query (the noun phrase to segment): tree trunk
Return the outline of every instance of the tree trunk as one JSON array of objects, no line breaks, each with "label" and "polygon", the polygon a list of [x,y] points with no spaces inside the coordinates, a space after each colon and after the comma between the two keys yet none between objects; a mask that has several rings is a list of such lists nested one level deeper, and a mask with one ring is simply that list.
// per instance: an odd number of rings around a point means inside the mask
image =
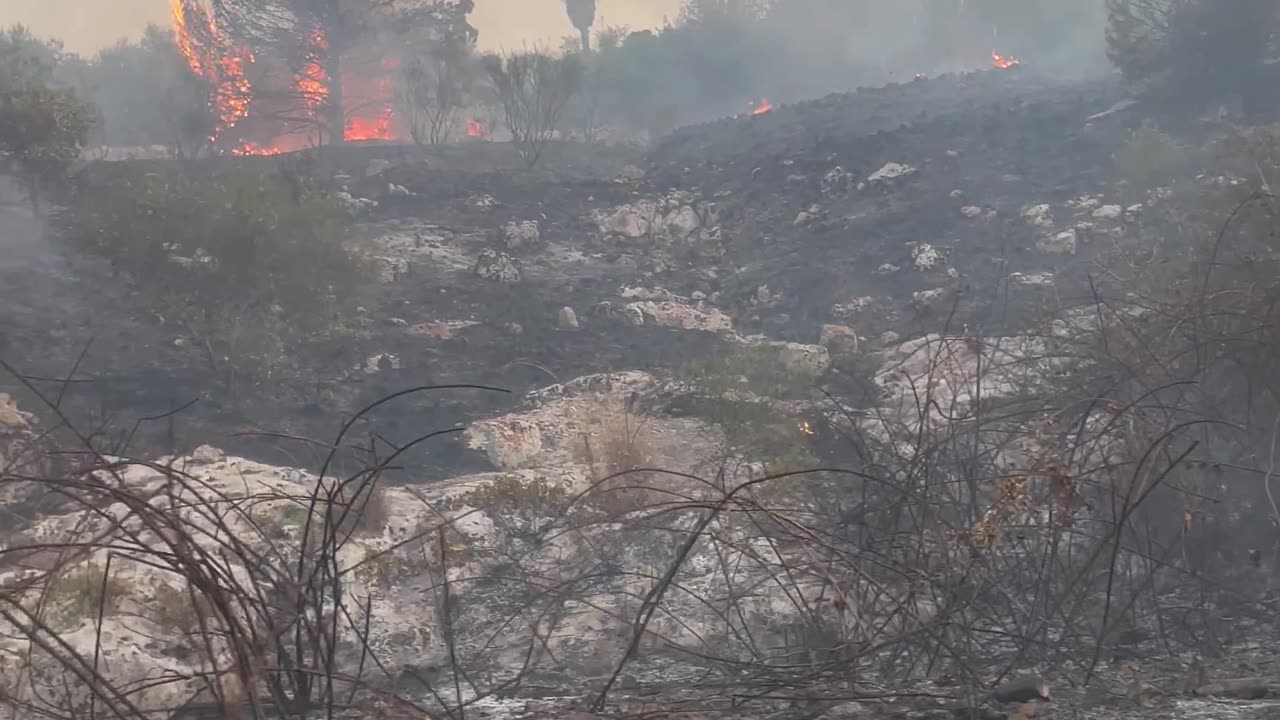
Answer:
[{"label": "tree trunk", "polygon": [[345,139],[345,118],[344,101],[342,85],[342,69],[341,54],[340,49],[333,47],[332,40],[326,59],[327,90],[324,111],[324,122],[329,134],[329,144],[342,144]]}]

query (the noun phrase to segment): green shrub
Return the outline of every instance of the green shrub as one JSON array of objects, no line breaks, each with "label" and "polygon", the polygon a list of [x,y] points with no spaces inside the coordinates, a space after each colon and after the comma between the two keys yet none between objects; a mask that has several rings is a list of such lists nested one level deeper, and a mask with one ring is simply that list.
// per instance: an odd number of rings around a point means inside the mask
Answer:
[{"label": "green shrub", "polygon": [[813,465],[807,444],[808,434],[802,420],[780,410],[778,401],[807,399],[812,396],[818,376],[808,368],[787,366],[777,348],[765,345],[743,347],[724,355],[685,364],[677,370],[677,377],[691,386],[695,394],[693,414],[721,426],[734,453],[752,461],[763,461],[770,472],[801,469]]},{"label": "green shrub", "polygon": [[796,399],[808,397],[816,382],[818,376],[806,369],[786,366],[777,348],[766,345],[748,345],[723,355],[687,363],[677,371],[680,378],[696,386],[700,391],[710,394],[722,395],[736,391],[777,399]]},{"label": "green shrub", "polygon": [[247,172],[214,179],[192,179],[173,172],[138,172],[83,187],[63,217],[64,235],[76,249],[105,257],[128,278],[150,310],[165,322],[179,325],[201,349],[210,368],[232,389],[239,379],[258,380],[270,374],[282,361],[287,350],[306,337],[333,331],[356,293],[371,276],[368,263],[347,244],[350,219],[336,202],[302,185]]}]

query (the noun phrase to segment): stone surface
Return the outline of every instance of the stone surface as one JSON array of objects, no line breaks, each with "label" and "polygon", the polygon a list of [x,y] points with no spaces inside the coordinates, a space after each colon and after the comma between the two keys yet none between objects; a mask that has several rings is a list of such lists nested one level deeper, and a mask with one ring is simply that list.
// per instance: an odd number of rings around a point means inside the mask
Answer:
[{"label": "stone surface", "polygon": [[579,328],[579,322],[576,313],[572,307],[565,306],[561,308],[558,314],[558,326],[562,329],[566,330]]},{"label": "stone surface", "polygon": [[1024,209],[1022,216],[1027,223],[1040,228],[1051,228],[1054,224],[1051,207],[1047,204],[1036,204]]},{"label": "stone surface", "polygon": [[500,470],[512,470],[521,468],[531,464],[542,450],[541,432],[537,425],[518,418],[509,419],[500,418],[484,423],[485,450],[490,462]]},{"label": "stone surface", "polygon": [[867,182],[874,183],[882,182],[899,178],[916,172],[915,168],[905,164],[893,162],[889,162],[873,173],[867,178]]},{"label": "stone surface", "polygon": [[854,330],[845,325],[825,324],[821,327],[819,344],[824,347],[833,355],[852,355],[857,353],[859,345],[858,338]]},{"label": "stone surface", "polygon": [[1042,252],[1053,255],[1074,255],[1078,252],[1079,234],[1077,230],[1072,228],[1053,235],[1040,238],[1036,242],[1036,247]]},{"label": "stone surface", "polygon": [[505,245],[509,250],[516,250],[531,247],[538,244],[541,239],[540,227],[537,221],[526,220],[518,222],[509,222],[502,228],[502,238]]},{"label": "stone surface", "polygon": [[472,271],[480,278],[508,283],[519,281],[521,276],[519,270],[510,256],[495,250],[486,250],[478,257]]}]

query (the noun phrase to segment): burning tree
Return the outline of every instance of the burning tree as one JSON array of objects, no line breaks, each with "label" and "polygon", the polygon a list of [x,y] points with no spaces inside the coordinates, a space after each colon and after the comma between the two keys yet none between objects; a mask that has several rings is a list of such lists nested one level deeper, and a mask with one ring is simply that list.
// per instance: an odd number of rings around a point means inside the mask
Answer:
[{"label": "burning tree", "polygon": [[[223,131],[251,114],[271,128],[269,140],[282,133],[313,130],[320,143],[357,139],[390,139],[393,134],[393,79],[401,63],[395,52],[386,49],[404,39],[418,40],[426,30],[434,38],[459,37],[474,43],[475,31],[466,21],[474,0],[172,0],[180,44],[190,66],[201,76],[213,79],[219,90],[212,102],[224,118]],[[249,138],[247,151],[266,134]]]},{"label": "burning tree", "polygon": [[1108,56],[1130,79],[1171,83],[1182,93],[1190,92],[1199,95],[1224,89],[1247,90],[1257,76],[1264,55],[1273,45],[1277,34],[1278,8],[1274,0],[1240,0],[1227,7],[1211,0],[1107,0],[1108,24],[1107,34]]}]

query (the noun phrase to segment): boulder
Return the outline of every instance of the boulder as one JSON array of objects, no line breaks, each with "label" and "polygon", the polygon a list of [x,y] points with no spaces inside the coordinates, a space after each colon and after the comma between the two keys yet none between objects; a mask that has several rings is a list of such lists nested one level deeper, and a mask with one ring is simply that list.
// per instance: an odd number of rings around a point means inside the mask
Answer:
[{"label": "boulder", "polygon": [[840,166],[836,166],[825,174],[820,183],[820,188],[823,195],[836,195],[847,191],[853,184],[853,175],[845,170]]},{"label": "boulder", "polygon": [[558,316],[558,327],[563,330],[575,329],[579,328],[579,322],[576,313],[572,307],[565,306],[560,309]]},{"label": "boulder", "polygon": [[540,229],[537,221],[526,220],[519,222],[508,222],[503,228],[501,233],[503,242],[509,250],[513,250],[538,244],[540,240]]},{"label": "boulder", "polygon": [[657,302],[649,300],[629,303],[622,308],[623,316],[633,325],[648,325],[687,330],[698,330],[710,332],[730,332],[733,328],[732,318],[716,308],[694,306],[674,300]]},{"label": "boulder", "polygon": [[635,239],[651,235],[657,213],[657,205],[652,201],[644,200],[633,204],[625,204],[610,210],[596,210],[591,213],[591,218],[596,225],[601,234]]},{"label": "boulder", "polygon": [[858,338],[854,330],[845,325],[825,324],[821,328],[819,344],[827,349],[832,356],[845,356],[857,354],[859,345]]},{"label": "boulder", "polygon": [[698,214],[692,206],[684,205],[670,213],[664,221],[667,232],[673,239],[680,240],[686,239],[702,226],[702,221]]},{"label": "boulder", "polygon": [[867,180],[870,183],[875,183],[887,181],[899,178],[916,172],[915,168],[908,165],[894,162],[889,162],[868,177]]},{"label": "boulder", "polygon": [[822,345],[813,345],[791,342],[768,342],[767,345],[776,351],[779,360],[785,369],[793,373],[819,376],[826,373],[831,368],[831,357],[827,348]]},{"label": "boulder", "polygon": [[1027,223],[1036,227],[1047,228],[1051,228],[1053,224],[1052,210],[1049,204],[1038,204],[1027,207],[1022,214],[1023,218]]},{"label": "boulder", "polygon": [[932,270],[942,263],[942,255],[931,245],[927,243],[918,243],[911,249],[912,262],[915,269],[921,272]]},{"label": "boulder", "polygon": [[1054,255],[1075,255],[1078,249],[1079,237],[1077,230],[1072,228],[1050,236],[1045,236],[1036,241],[1036,247],[1042,252]]},{"label": "boulder", "polygon": [[473,272],[478,276],[484,279],[495,280],[501,282],[517,282],[520,278],[520,273],[512,258],[504,253],[489,249],[482,252],[478,258],[473,268]]},{"label": "boulder", "polygon": [[378,202],[374,200],[366,198],[358,198],[345,191],[339,191],[333,195],[337,202],[348,211],[347,212],[354,216],[360,216],[368,214],[378,207]]},{"label": "boulder", "polygon": [[1123,208],[1119,205],[1104,205],[1092,211],[1092,218],[1113,221],[1120,219],[1124,213]]},{"label": "boulder", "polygon": [[529,466],[542,450],[542,438],[538,424],[518,418],[497,418],[483,423],[483,433],[487,457],[494,466],[501,470],[513,470]]}]

